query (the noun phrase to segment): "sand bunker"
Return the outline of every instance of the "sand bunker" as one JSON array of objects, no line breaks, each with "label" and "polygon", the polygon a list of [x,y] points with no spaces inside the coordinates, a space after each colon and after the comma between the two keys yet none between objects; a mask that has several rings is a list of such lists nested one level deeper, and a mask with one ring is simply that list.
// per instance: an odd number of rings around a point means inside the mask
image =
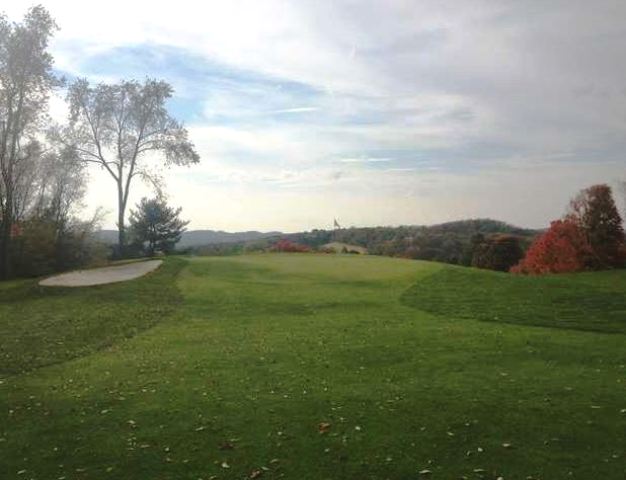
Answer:
[{"label": "sand bunker", "polygon": [[156,269],[162,264],[162,260],[151,260],[149,261],[136,262],[123,265],[71,272],[47,278],[38,283],[43,286],[76,287],[90,286],[106,284],[126,281],[138,278]]}]

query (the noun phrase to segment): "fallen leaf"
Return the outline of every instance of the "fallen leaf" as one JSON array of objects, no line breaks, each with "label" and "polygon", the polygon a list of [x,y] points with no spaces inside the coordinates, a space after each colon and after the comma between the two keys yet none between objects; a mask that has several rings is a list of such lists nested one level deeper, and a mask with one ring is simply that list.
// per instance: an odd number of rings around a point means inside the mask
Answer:
[{"label": "fallen leaf", "polygon": [[331,426],[331,424],[327,422],[321,422],[320,424],[319,422],[318,429],[319,433],[322,434],[326,433],[330,430]]},{"label": "fallen leaf", "polygon": [[252,471],[249,476],[250,479],[254,479],[258,478],[263,475],[263,470],[259,469],[256,469]]}]

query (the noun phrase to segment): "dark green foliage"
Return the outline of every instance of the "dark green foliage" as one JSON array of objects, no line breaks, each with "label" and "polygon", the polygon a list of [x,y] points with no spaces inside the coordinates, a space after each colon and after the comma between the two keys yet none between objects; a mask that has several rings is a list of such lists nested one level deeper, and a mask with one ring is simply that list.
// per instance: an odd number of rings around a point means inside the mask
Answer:
[{"label": "dark green foliage", "polygon": [[607,272],[591,274],[577,274],[530,277],[447,267],[442,270],[418,282],[402,296],[403,303],[428,312],[453,318],[473,318],[482,320],[583,330],[626,333],[626,272]]},{"label": "dark green foliage", "polygon": [[203,256],[223,256],[238,255],[244,253],[244,246],[239,243],[225,243],[221,244],[215,244],[197,248],[189,248],[189,252],[192,253]]},{"label": "dark green foliage", "polygon": [[142,198],[130,215],[130,231],[132,242],[136,245],[143,246],[148,255],[153,255],[157,252],[170,253],[172,252],[189,222],[179,219],[182,208],[173,208],[168,206],[164,198],[158,198],[150,199]]},{"label": "dark green foliage", "polygon": [[278,236],[273,238],[248,242],[238,242],[240,251],[258,251],[268,248],[271,243],[282,238],[317,249],[328,243],[337,242],[356,245],[366,248],[370,254],[417,259],[471,266],[474,252],[478,244],[482,243],[486,235],[507,234],[513,235],[519,239],[521,248],[525,248],[538,232],[534,230],[518,228],[503,222],[487,219],[476,219],[453,222],[431,226],[417,226],[352,228],[337,230],[318,230]]},{"label": "dark green foliage", "polygon": [[54,223],[49,221],[38,219],[33,219],[23,223],[20,227],[20,235],[14,238],[11,247],[11,256],[12,270],[16,276],[25,277],[31,277],[49,274],[55,271],[56,263],[55,259],[57,251],[57,242],[56,229]]},{"label": "dark green foliage", "polygon": [[581,191],[577,197],[573,199],[570,205],[570,211],[568,218],[576,222],[585,234],[593,252],[588,261],[588,267],[594,269],[618,268],[624,265],[626,261],[625,238],[621,218],[612,195],[612,189],[607,185],[601,184],[592,186]]},{"label": "dark green foliage", "polygon": [[11,257],[12,269],[16,277],[30,277],[46,275],[55,272],[71,270],[105,263],[108,252],[105,246],[94,240],[93,223],[74,220],[63,226],[63,230],[59,230],[59,224],[51,219],[47,218],[31,218],[20,225],[20,235],[16,237],[12,243]]},{"label": "dark green foliage", "polygon": [[[472,266],[479,268],[507,272],[522,259],[524,254],[520,244],[520,239],[512,235],[499,234],[488,237],[474,247],[472,259]],[[478,241],[477,237],[473,237],[472,241]]]}]

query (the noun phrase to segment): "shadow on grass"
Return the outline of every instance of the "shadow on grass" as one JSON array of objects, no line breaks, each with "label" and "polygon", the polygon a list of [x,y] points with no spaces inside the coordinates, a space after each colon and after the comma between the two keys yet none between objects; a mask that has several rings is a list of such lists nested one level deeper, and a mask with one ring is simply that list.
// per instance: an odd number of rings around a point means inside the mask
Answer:
[{"label": "shadow on grass", "polygon": [[170,258],[158,270],[136,280],[107,285],[79,288],[48,288],[37,285],[37,280],[25,280],[3,285],[0,289],[0,336],[3,340],[0,346],[0,375],[15,374],[80,357],[110,346],[123,339],[132,337],[171,317],[183,299],[174,280],[186,262],[178,258]]}]

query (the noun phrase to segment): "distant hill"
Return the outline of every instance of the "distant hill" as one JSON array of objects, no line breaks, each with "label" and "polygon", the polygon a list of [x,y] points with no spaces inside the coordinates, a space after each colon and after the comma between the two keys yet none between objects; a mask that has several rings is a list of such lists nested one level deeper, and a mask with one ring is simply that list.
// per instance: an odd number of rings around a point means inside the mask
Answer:
[{"label": "distant hill", "polygon": [[[279,239],[286,239],[296,243],[306,245],[314,250],[321,249],[326,245],[349,245],[353,251],[362,251],[371,254],[418,259],[465,265],[471,265],[475,248],[486,239],[495,235],[505,234],[517,237],[523,250],[541,230],[526,229],[493,219],[469,219],[433,225],[412,225],[393,227],[382,226],[376,227],[356,227],[333,230],[316,229],[304,232],[286,234],[279,232],[264,232],[252,231],[231,233],[222,231],[198,230],[186,232],[177,246],[178,249],[191,249],[198,255],[231,255],[254,251],[268,251]],[[112,244],[117,241],[117,231],[103,230],[97,234],[102,241]]]},{"label": "distant hill", "polygon": [[381,226],[375,227],[354,227],[335,230],[318,230],[284,235],[284,237],[296,242],[316,247],[332,242],[339,242],[363,246],[373,253],[383,244],[389,242],[397,242],[410,243],[419,239],[432,238],[450,239],[455,238],[466,240],[477,234],[488,235],[505,233],[522,237],[534,237],[539,231],[515,226],[501,221],[490,219],[469,219],[433,225],[409,225],[394,227]]},{"label": "distant hill", "polygon": [[493,235],[506,234],[516,236],[524,249],[540,231],[522,228],[501,221],[490,219],[469,219],[426,226],[372,227],[358,227],[334,230],[320,230],[284,235],[283,238],[315,248],[334,242],[360,246],[366,249],[370,254],[402,257],[466,265],[471,264],[475,247],[485,239]]},{"label": "distant hill", "polygon": [[[256,231],[234,232],[235,233],[221,231],[205,230],[194,230],[185,232],[176,247],[180,249],[210,245],[244,242],[252,241],[281,235],[281,232],[260,232]],[[116,244],[118,232],[115,230],[101,230],[96,233],[96,238],[100,241],[107,244]]]}]

